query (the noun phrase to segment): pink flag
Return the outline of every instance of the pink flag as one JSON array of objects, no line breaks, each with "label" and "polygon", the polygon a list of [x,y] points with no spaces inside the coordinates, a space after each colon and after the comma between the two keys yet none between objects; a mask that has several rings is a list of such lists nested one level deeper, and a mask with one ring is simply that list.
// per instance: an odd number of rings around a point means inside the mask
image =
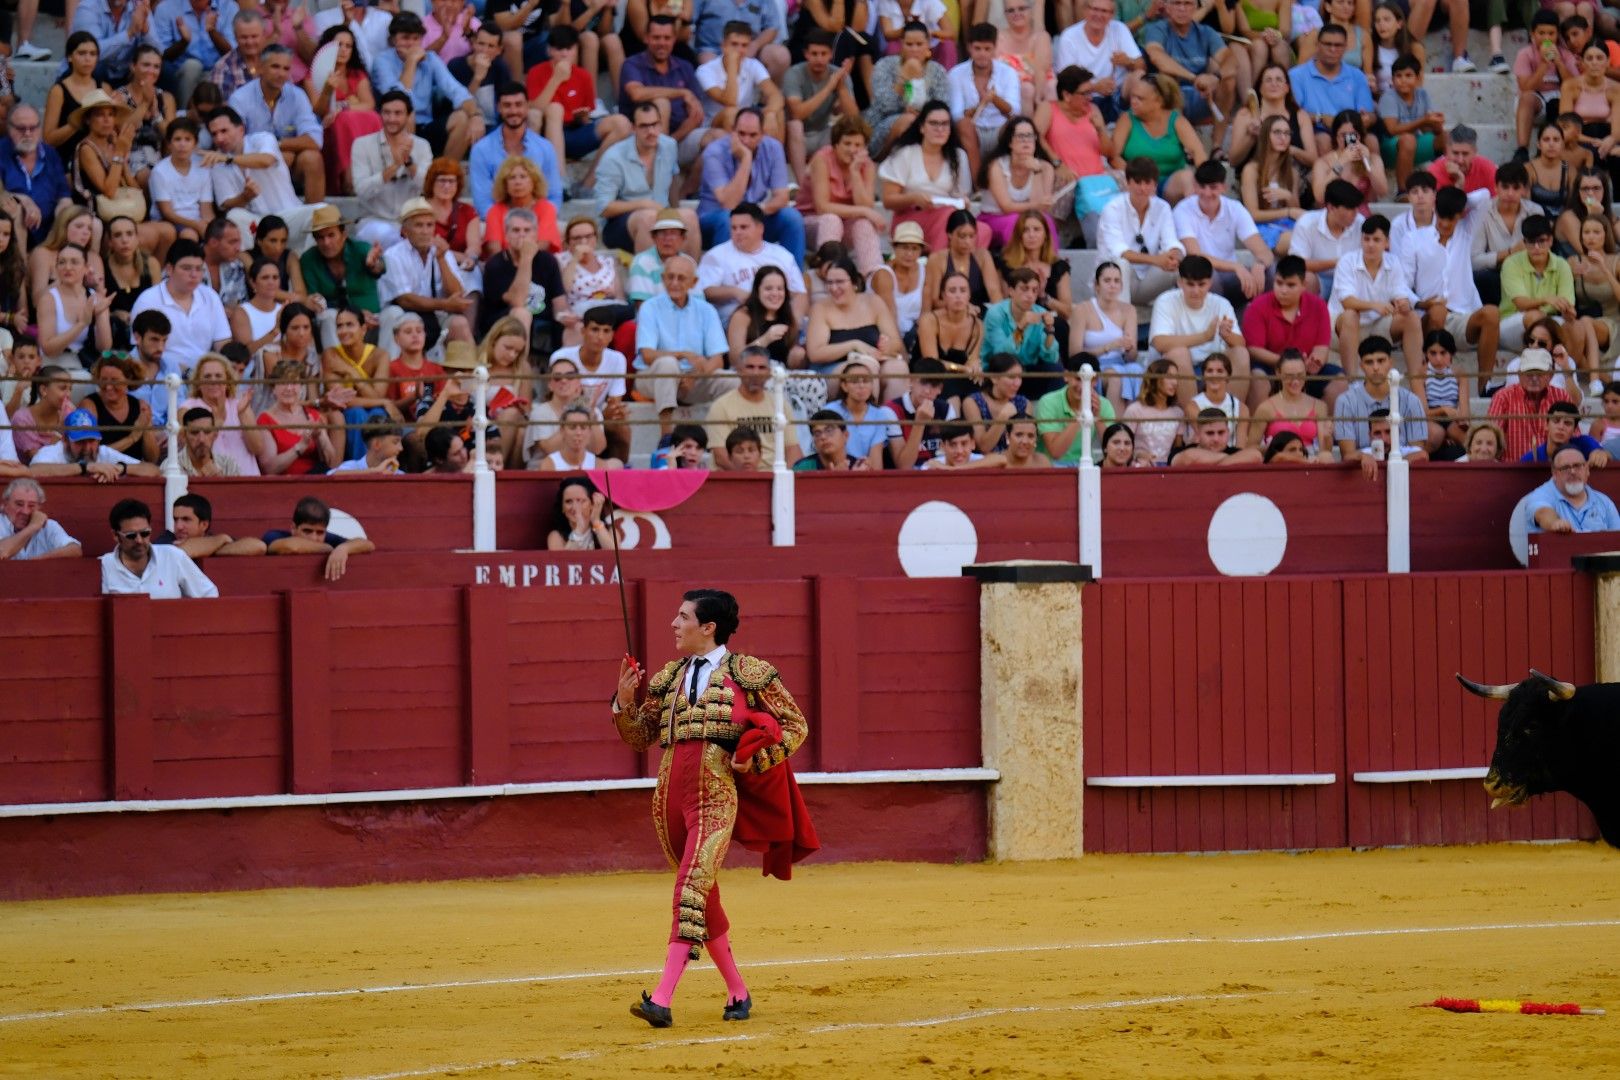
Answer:
[{"label": "pink flag", "polygon": [[587,474],[595,485],[607,495],[616,507],[635,512],[656,512],[673,508],[690,498],[706,481],[709,471],[698,469],[664,469],[660,470],[628,470],[609,472],[602,470],[588,470]]}]

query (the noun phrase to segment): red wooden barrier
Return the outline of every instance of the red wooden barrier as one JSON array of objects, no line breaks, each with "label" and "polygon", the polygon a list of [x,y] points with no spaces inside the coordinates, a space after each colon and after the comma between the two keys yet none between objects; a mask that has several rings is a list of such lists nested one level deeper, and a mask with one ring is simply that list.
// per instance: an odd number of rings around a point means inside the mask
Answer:
[{"label": "red wooden barrier", "polygon": [[[1344,667],[1347,768],[1353,772],[1476,767],[1488,764],[1494,743],[1499,705],[1467,694],[1452,676],[1456,671],[1485,682],[1516,682],[1533,666],[1578,684],[1593,681],[1594,626],[1591,579],[1566,570],[1475,575],[1440,575],[1355,579],[1344,583]],[[1533,799],[1524,809],[1491,811],[1476,779],[1396,784],[1350,784],[1349,843],[1355,845],[1467,843],[1597,835],[1590,815],[1569,796]]]},{"label": "red wooden barrier", "polygon": [[1088,787],[1085,797],[1085,846],[1089,851],[1183,851],[1342,846],[1344,833],[1343,743],[1338,670],[1337,585],[1325,580],[1288,580],[1263,582],[1110,582],[1083,590],[1085,737],[1085,770],[1088,777],[1335,773],[1342,778],[1332,786],[1123,789]]},{"label": "red wooden barrier", "polygon": [[1089,787],[1086,794],[1086,847],[1095,851],[1167,851],[1453,843],[1596,836],[1591,817],[1568,796],[1533,800],[1528,810],[1491,812],[1477,780],[1400,783],[1356,783],[1354,773],[1484,766],[1494,745],[1497,706],[1465,694],[1452,677],[1458,671],[1487,682],[1515,681],[1534,665],[1577,683],[1592,681],[1594,629],[1590,581],[1567,570],[1492,574],[1379,576],[1234,582],[1149,582],[1110,580],[1083,591],[1087,777],[1334,773],[1332,786],[1116,789]]}]

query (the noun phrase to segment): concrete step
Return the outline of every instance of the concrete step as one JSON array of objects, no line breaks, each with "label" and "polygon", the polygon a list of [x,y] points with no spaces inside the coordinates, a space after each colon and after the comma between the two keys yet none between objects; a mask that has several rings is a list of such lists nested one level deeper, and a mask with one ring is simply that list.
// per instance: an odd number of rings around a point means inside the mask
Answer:
[{"label": "concrete step", "polygon": [[1436,109],[1445,114],[1450,123],[1464,122],[1474,126],[1484,123],[1502,123],[1505,118],[1510,124],[1517,105],[1517,85],[1511,74],[1499,75],[1483,71],[1472,75],[1426,74],[1423,83]]}]

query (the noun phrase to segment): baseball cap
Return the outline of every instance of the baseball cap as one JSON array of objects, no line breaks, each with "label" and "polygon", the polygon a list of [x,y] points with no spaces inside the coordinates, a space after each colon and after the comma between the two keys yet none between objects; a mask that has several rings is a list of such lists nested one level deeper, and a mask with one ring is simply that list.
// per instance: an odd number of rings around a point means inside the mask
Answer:
[{"label": "baseball cap", "polygon": [[1536,371],[1553,371],[1552,356],[1545,349],[1530,349],[1523,352],[1519,359],[1519,372]]},{"label": "baseball cap", "polygon": [[669,229],[677,229],[686,230],[687,224],[676,209],[665,209],[659,211],[652,226],[650,231],[657,231]]},{"label": "baseball cap", "polygon": [[99,440],[103,437],[96,424],[96,416],[86,409],[76,409],[66,418],[65,435],[69,442],[79,442],[91,440]]}]

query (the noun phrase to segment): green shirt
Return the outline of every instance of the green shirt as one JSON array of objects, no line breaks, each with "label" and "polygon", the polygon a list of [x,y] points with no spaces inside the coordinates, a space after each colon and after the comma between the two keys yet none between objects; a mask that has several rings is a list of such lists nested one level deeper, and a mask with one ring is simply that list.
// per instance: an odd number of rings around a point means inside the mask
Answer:
[{"label": "green shirt", "polygon": [[[1071,444],[1068,452],[1060,457],[1052,452],[1047,443],[1047,435],[1059,433],[1078,414],[1070,406],[1067,399],[1067,387],[1045,394],[1036,401],[1033,415],[1037,419],[1040,436],[1041,449],[1055,464],[1068,466],[1077,465],[1081,459],[1082,439],[1078,434]],[[1113,406],[1107,398],[1100,398],[1099,420],[1111,422],[1116,418]]]},{"label": "green shirt", "polygon": [[[1500,315],[1503,320],[1521,311],[1512,301],[1518,297],[1545,298],[1561,297],[1574,305],[1575,296],[1572,272],[1566,259],[1551,253],[1545,273],[1538,275],[1530,264],[1528,252],[1522,251],[1509,256],[1503,263],[1501,270],[1501,293],[1502,301]],[[1544,306],[1542,311],[1552,310]]]},{"label": "green shirt", "polygon": [[347,239],[343,248],[344,280],[341,285],[333,278],[326,261],[313,244],[299,257],[306,289],[312,294],[320,294],[334,308],[347,306],[376,315],[381,308],[378,287],[378,276],[369,271],[365,264],[371,246],[353,239]]}]

